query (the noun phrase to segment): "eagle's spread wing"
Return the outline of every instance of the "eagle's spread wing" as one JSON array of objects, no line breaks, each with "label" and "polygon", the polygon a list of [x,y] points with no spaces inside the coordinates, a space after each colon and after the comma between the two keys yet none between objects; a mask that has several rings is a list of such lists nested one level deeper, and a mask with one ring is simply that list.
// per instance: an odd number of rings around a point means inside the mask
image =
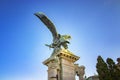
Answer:
[{"label": "eagle's spread wing", "polygon": [[39,13],[35,13],[35,14],[47,27],[51,32],[53,37],[53,41],[54,40],[58,37],[58,34],[54,25],[43,13],[37,12]]}]

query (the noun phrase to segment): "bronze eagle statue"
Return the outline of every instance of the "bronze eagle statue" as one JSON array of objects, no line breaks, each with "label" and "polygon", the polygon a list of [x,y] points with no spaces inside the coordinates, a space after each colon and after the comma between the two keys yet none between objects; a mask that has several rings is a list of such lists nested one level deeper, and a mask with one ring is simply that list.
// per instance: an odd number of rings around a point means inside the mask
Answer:
[{"label": "bronze eagle statue", "polygon": [[71,39],[71,36],[69,35],[62,35],[58,34],[56,29],[54,25],[47,17],[47,15],[46,17],[43,13],[39,12],[34,14],[36,15],[34,16],[37,16],[46,26],[50,31],[52,33],[53,39],[53,43],[49,45],[47,43],[46,46],[48,46],[50,48],[55,48],[53,49],[60,48],[61,48],[61,46],[66,49],[68,48],[68,45],[67,44],[71,43],[67,40]]}]

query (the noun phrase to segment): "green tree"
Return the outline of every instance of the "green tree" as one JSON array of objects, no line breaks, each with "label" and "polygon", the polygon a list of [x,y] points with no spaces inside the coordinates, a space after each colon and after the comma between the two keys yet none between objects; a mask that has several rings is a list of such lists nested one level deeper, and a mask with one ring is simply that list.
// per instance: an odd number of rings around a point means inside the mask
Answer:
[{"label": "green tree", "polygon": [[117,80],[116,77],[116,73],[115,75],[116,69],[115,71],[116,67],[115,63],[111,58],[107,58],[106,62],[107,62],[108,67],[110,74],[112,80]]},{"label": "green tree", "polygon": [[117,58],[118,63],[115,65],[115,72],[116,76],[114,76],[118,79],[115,80],[120,80],[120,58]]},{"label": "green tree", "polygon": [[120,71],[115,63],[111,58],[107,58],[106,62],[107,62],[108,67],[111,77],[112,80],[120,80]]},{"label": "green tree", "polygon": [[119,70],[120,58],[117,64],[115,64],[115,63],[111,58],[107,58],[106,61],[106,62],[103,60],[101,56],[98,56],[97,61],[97,62],[96,66],[99,77],[100,80],[120,80],[120,68]]},{"label": "green tree", "polygon": [[99,77],[99,80],[112,80],[110,75],[109,70],[106,63],[105,62],[100,55],[99,57],[98,55],[97,62],[96,66]]}]

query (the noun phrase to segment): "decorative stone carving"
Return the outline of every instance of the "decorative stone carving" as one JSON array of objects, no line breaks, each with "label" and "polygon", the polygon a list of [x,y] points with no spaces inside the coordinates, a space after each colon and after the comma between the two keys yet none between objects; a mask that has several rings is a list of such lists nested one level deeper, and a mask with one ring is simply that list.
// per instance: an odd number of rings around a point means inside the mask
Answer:
[{"label": "decorative stone carving", "polygon": [[79,80],[83,80],[83,77],[85,73],[85,67],[84,66],[80,66],[77,64],[75,64],[75,72],[79,78]]}]

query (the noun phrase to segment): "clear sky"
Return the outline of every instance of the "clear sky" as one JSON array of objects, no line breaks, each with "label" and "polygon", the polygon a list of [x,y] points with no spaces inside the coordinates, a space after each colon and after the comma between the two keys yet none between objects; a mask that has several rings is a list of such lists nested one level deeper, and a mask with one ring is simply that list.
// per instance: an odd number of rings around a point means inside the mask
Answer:
[{"label": "clear sky", "polygon": [[86,68],[86,72],[85,74],[87,77],[95,74],[96,72],[96,68],[97,56],[100,55],[104,58],[104,60],[108,57],[112,58],[115,62],[117,57],[120,57],[120,0],[0,0],[0,80],[47,80],[47,67],[41,63],[49,57],[52,51],[47,47],[43,45],[46,44],[50,44],[52,41],[52,36],[50,32],[45,26],[37,17],[33,15],[36,12],[41,12],[45,13],[54,24],[56,26],[57,30],[60,34],[68,34],[72,36],[72,39],[70,40],[71,44],[69,46],[69,50],[75,54],[75,55],[80,56],[80,60],[76,62],[80,65],[84,65]]}]

